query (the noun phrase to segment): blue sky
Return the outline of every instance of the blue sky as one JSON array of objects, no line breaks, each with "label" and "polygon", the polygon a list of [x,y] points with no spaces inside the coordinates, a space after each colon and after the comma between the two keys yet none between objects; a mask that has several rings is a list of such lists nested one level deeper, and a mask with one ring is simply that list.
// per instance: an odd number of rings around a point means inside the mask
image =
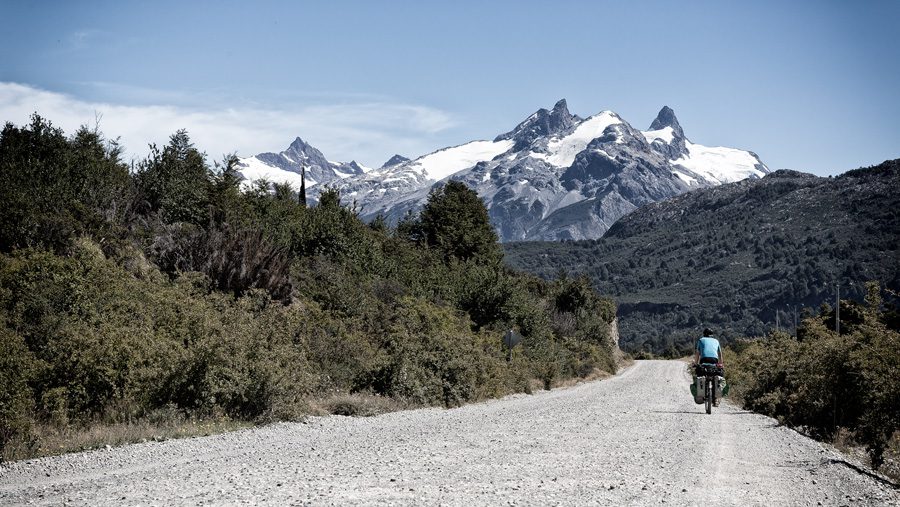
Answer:
[{"label": "blue sky", "polygon": [[825,175],[900,156],[900,45],[895,34],[900,15],[900,2],[529,2],[475,1],[433,2],[0,2],[0,120],[21,123],[35,110],[69,131],[81,124],[98,122],[108,137],[121,136],[129,155],[142,156],[149,142],[163,143],[175,129],[185,127],[213,160],[232,150],[243,156],[283,149],[299,135],[333,159],[377,166],[396,152],[413,157],[444,146],[497,136],[537,110],[565,97],[572,112],[584,116],[611,109],[638,128],[646,129],[662,105],[672,106],[691,141],[754,150],[772,169],[786,167]]}]

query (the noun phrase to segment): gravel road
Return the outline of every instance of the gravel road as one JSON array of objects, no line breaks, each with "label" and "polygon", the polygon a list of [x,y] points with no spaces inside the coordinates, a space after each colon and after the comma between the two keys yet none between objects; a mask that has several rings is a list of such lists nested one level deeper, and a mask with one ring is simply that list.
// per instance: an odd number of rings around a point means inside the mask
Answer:
[{"label": "gravel road", "polygon": [[898,491],[840,461],[845,458],[765,417],[743,411],[724,403],[709,416],[690,397],[685,363],[673,361],[639,361],[615,377],[533,395],[519,395],[451,410],[427,409],[394,413],[370,418],[324,417],[207,437],[148,443],[8,464],[0,468],[0,505],[20,504],[157,505],[185,504],[368,505],[628,505],[666,504],[683,505],[900,505]]}]

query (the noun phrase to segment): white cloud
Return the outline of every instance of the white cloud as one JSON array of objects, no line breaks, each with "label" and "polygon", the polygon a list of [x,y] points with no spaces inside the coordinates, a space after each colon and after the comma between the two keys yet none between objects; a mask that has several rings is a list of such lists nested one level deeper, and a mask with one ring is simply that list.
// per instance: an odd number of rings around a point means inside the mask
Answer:
[{"label": "white cloud", "polygon": [[370,101],[273,109],[252,107],[192,109],[184,106],[158,105],[125,105],[86,101],[64,94],[43,90],[23,84],[0,82],[0,120],[20,125],[28,123],[30,115],[36,112],[71,134],[81,125],[94,126],[96,116],[100,116],[100,128],[108,138],[120,137],[128,158],[145,156],[148,143],[165,144],[172,133],[181,128],[187,129],[194,143],[213,160],[219,160],[224,153],[237,152],[239,156],[248,156],[267,151],[282,151],[297,135],[317,147],[330,159],[343,161],[356,160],[367,165],[379,165],[395,152],[414,157],[434,149],[436,135],[454,126],[455,122],[449,113],[429,107],[380,101]]}]

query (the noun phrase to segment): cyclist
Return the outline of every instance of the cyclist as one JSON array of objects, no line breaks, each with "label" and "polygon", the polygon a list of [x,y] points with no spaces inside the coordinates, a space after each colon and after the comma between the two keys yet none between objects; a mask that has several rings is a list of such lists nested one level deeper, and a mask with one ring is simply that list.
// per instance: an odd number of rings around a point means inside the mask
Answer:
[{"label": "cyclist", "polygon": [[698,341],[695,348],[695,353],[694,362],[697,364],[709,363],[714,364],[722,364],[722,357],[721,348],[718,340],[713,337],[713,333],[711,329],[705,328],[702,336]]},{"label": "cyclist", "polygon": [[[713,364],[717,365],[720,371],[720,376],[724,377],[724,368],[721,349],[719,341],[713,337],[712,329],[706,328],[703,331],[703,336],[698,340],[695,348],[694,363],[695,367],[701,364]],[[719,406],[719,397],[715,398],[715,406]],[[718,391],[718,380],[715,387]],[[696,383],[696,369],[694,379]]]}]

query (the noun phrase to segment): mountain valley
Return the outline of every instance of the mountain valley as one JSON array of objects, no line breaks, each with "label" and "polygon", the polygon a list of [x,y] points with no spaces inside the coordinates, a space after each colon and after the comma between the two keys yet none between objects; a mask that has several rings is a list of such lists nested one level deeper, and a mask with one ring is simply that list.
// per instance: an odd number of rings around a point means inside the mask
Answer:
[{"label": "mountain valley", "polygon": [[[659,352],[687,348],[704,326],[714,327],[726,340],[743,336],[759,336],[778,327],[790,331],[806,309],[814,309],[823,303],[834,304],[838,284],[842,299],[863,300],[866,281],[873,280],[897,294],[900,282],[900,159],[869,168],[853,170],[831,179],[781,169],[760,179],[751,179],[690,192],[659,203],[650,204],[622,218],[598,240],[567,242],[521,242],[505,244],[507,264],[548,277],[557,275],[560,270],[587,275],[601,293],[612,295],[619,302],[620,333],[624,349]],[[845,318],[853,313],[842,308]]]}]

